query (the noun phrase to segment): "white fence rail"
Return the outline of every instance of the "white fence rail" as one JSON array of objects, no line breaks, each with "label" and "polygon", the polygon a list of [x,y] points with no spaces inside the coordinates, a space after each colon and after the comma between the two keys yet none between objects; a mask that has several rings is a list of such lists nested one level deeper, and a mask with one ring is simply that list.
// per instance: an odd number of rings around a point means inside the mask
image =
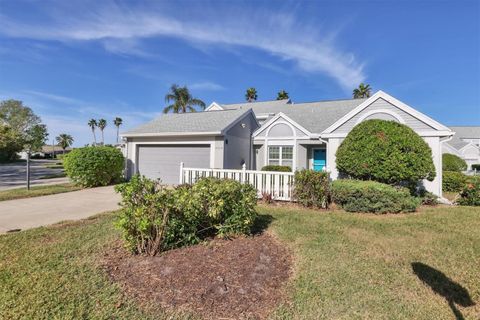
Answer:
[{"label": "white fence rail", "polygon": [[293,172],[280,172],[264,171],[246,170],[244,165],[242,170],[226,169],[186,168],[181,162],[180,169],[180,184],[186,183],[191,184],[195,183],[198,179],[205,177],[226,178],[235,180],[244,183],[248,183],[255,187],[259,198],[265,193],[271,194],[272,198],[276,200],[290,201],[292,197],[294,174]]}]

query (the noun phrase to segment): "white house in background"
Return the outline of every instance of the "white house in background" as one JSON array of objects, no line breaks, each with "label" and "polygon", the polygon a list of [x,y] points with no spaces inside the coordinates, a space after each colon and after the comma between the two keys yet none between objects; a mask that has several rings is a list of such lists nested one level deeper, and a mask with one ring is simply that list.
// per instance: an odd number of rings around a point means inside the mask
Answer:
[{"label": "white house in background", "polygon": [[468,170],[472,170],[471,169],[472,164],[480,164],[480,126],[455,126],[449,128],[456,133],[451,140],[443,144],[442,151],[444,153],[448,153],[456,155],[465,160],[468,166]]},{"label": "white house in background", "polygon": [[368,119],[380,119],[396,121],[407,125],[420,135],[432,149],[432,154],[437,173],[434,182],[425,181],[424,185],[431,192],[441,196],[442,176],[442,144],[454,134],[452,130],[384,92],[380,91],[367,99],[353,99],[298,103],[287,100],[231,104],[220,104],[214,102],[203,112],[180,114],[167,114],[122,135],[126,142],[127,166],[128,176],[139,173],[151,178],[160,178],[165,183],[175,184],[179,182],[180,161],[187,167],[208,168],[241,169],[244,163],[248,169],[257,170],[268,164],[289,165],[295,170],[305,168],[330,171],[332,180],[338,178],[335,154],[340,144],[356,124]]}]

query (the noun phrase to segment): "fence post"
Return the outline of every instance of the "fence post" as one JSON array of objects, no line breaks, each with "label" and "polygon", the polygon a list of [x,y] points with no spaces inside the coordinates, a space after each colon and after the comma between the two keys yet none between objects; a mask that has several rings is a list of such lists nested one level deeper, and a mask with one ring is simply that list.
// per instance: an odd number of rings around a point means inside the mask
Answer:
[{"label": "fence post", "polygon": [[246,182],[246,165],[244,162],[242,165],[242,175],[241,182],[244,183]]},{"label": "fence post", "polygon": [[179,180],[179,184],[183,184],[183,173],[184,163],[182,162],[180,162],[180,171]]}]

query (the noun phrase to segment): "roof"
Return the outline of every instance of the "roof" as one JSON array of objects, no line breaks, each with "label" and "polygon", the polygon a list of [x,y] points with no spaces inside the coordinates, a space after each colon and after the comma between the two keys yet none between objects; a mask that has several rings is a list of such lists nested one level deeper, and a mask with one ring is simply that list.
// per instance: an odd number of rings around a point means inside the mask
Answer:
[{"label": "roof", "polygon": [[[63,151],[62,147],[58,145],[53,145],[55,146],[49,145],[44,145],[43,147],[42,145],[42,150],[41,152],[45,153],[49,153],[53,151],[53,150],[58,151]],[[73,150],[72,149],[71,147],[68,147],[64,150],[69,151]]]},{"label": "roof", "polygon": [[197,134],[201,133],[208,134],[219,134],[232,123],[251,111],[242,109],[237,110],[216,111],[202,112],[197,112],[174,114],[165,114],[147,123],[121,134],[123,136],[131,136],[149,134],[161,135],[190,134]]},{"label": "roof", "polygon": [[456,149],[459,150],[469,144],[470,143],[460,140],[463,139],[475,138],[480,139],[480,126],[451,126],[450,129],[455,132],[455,134],[452,139],[447,143]]},{"label": "roof", "polygon": [[234,104],[220,105],[225,109],[234,109],[251,108],[257,117],[263,115],[272,115],[281,112],[283,113],[312,133],[320,133],[367,99],[343,99],[341,100],[333,100],[304,103],[292,103],[288,100],[281,100]]}]

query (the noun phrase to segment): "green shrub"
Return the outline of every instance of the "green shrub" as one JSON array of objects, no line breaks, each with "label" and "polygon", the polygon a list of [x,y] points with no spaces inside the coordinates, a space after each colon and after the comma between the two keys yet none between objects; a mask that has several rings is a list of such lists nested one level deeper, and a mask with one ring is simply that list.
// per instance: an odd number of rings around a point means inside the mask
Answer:
[{"label": "green shrub", "polygon": [[415,183],[422,179],[426,179],[432,181],[435,177],[435,168],[433,163],[431,150],[427,143],[408,126],[392,121],[378,120],[374,119],[362,122],[353,128],[339,147],[336,154],[336,164],[340,173],[349,177],[361,180],[372,180],[389,184],[399,184],[403,182]]},{"label": "green shrub", "polygon": [[456,155],[446,153],[442,155],[442,170],[445,171],[458,171],[458,172],[467,170],[467,165],[465,161]]},{"label": "green shrub", "polygon": [[480,206],[480,177],[476,177],[468,180],[468,182],[461,191],[459,196],[461,196],[457,199],[457,203],[461,205],[474,206]]},{"label": "green shrub", "polygon": [[395,187],[377,182],[371,181],[345,180],[337,180],[332,183],[332,197],[334,202],[339,205],[345,210],[349,212],[389,213],[410,212],[414,212],[420,203],[419,199],[411,196],[409,190],[405,188]]},{"label": "green shrub", "polygon": [[452,171],[443,171],[442,185],[442,189],[443,191],[452,192],[458,192],[462,190],[466,184],[467,180],[467,176],[464,174],[460,172]]},{"label": "green shrub", "polygon": [[330,201],[330,190],[329,173],[304,169],[295,172],[295,178],[293,194],[293,198],[302,205],[307,207],[328,208]]},{"label": "green shrub", "polygon": [[262,167],[261,171],[269,171],[286,172],[292,172],[292,170],[290,166],[272,165],[268,165],[263,167]]},{"label": "green shrub", "polygon": [[471,167],[472,170],[480,171],[480,164],[472,164]]},{"label": "green shrub", "polygon": [[215,236],[227,237],[239,234],[249,234],[257,215],[255,208],[257,199],[255,189],[250,185],[240,183],[236,181],[210,178],[201,179],[194,185],[182,185],[170,190],[151,180],[136,175],[129,182],[115,187],[116,191],[122,194],[122,212],[116,225],[121,229],[128,248],[135,253],[145,253],[149,255],[155,255],[163,251],[197,243],[208,237]]},{"label": "green shrub", "polygon": [[104,186],[113,183],[121,181],[124,164],[124,158],[120,150],[112,147],[106,147],[98,146],[96,147],[91,147],[77,148],[65,155],[63,162],[64,167],[68,177],[77,184],[86,187]]}]

